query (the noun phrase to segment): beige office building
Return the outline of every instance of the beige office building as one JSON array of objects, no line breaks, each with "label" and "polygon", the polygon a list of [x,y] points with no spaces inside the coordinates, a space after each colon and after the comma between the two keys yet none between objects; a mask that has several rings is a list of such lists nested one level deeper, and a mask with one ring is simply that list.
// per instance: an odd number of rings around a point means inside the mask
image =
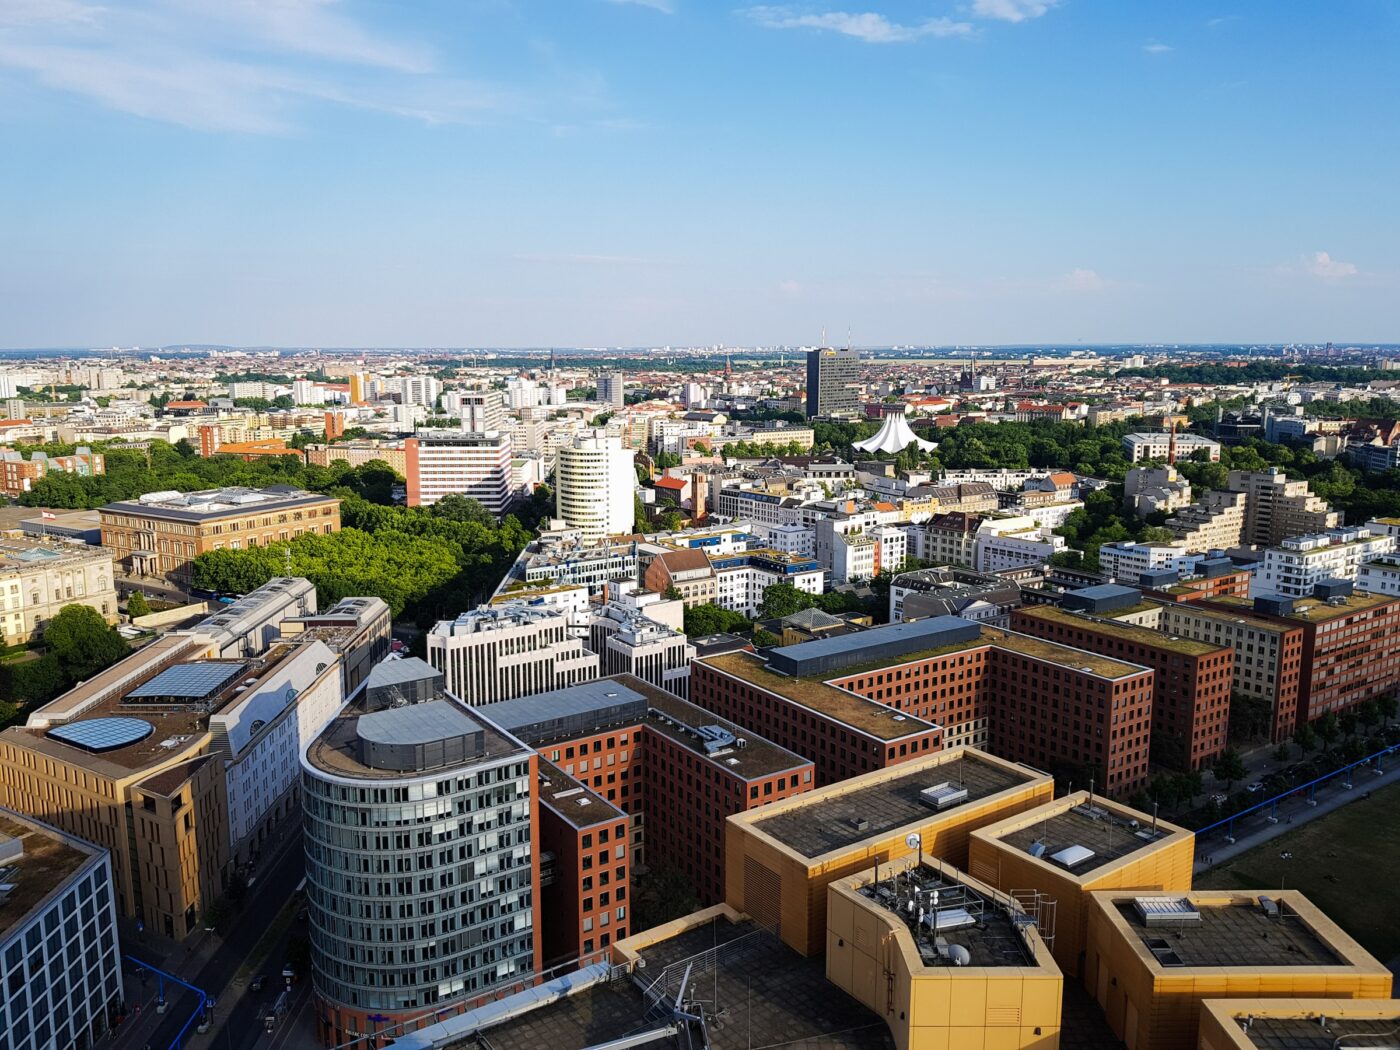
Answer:
[{"label": "beige office building", "polygon": [[117,621],[118,609],[111,552],[100,548],[28,539],[2,538],[0,542],[0,631],[5,645],[26,643],[41,635],[44,627],[67,604],[82,604],[94,608],[109,624]]}]

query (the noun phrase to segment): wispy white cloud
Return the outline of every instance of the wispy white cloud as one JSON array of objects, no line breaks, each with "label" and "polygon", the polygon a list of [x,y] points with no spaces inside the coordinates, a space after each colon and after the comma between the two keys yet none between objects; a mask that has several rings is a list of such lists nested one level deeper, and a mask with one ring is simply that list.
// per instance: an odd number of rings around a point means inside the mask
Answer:
[{"label": "wispy white cloud", "polygon": [[802,288],[800,282],[792,279],[785,279],[778,282],[778,288],[779,292],[786,296],[795,297],[801,294]]},{"label": "wispy white cloud", "polygon": [[422,43],[385,34],[351,16],[337,0],[127,0],[107,6],[71,0],[0,0],[0,68],[18,71],[51,89],[86,98],[109,109],[199,130],[264,134],[289,132],[307,103],[330,103],[435,123],[475,122],[516,104],[511,92],[438,73],[433,49]]},{"label": "wispy white cloud", "polygon": [[1170,45],[1156,41],[1145,43],[1142,48],[1145,53],[1152,54],[1164,54],[1172,52],[1175,49]]},{"label": "wispy white cloud", "polygon": [[1016,23],[1029,19],[1038,18],[1055,6],[1058,0],[974,0],[972,11],[977,17]]},{"label": "wispy white cloud", "polygon": [[1205,24],[1208,28],[1214,28],[1238,20],[1242,16],[1236,15],[1227,15],[1223,16],[1213,17],[1207,20]]},{"label": "wispy white cloud", "polygon": [[1104,291],[1108,286],[1109,282],[1092,269],[1082,268],[1075,268],[1052,283],[1052,289],[1056,291],[1075,293],[1094,293]]},{"label": "wispy white cloud", "polygon": [[858,13],[839,12],[809,13],[792,7],[763,5],[747,9],[744,13],[760,25],[771,29],[811,29],[833,32],[869,43],[905,43],[928,37],[955,37],[970,35],[974,29],[972,24],[943,17],[926,19],[908,24],[893,22],[884,15],[872,12]]},{"label": "wispy white cloud", "polygon": [[1307,271],[1316,277],[1326,280],[1339,280],[1357,276],[1359,272],[1358,268],[1355,264],[1333,259],[1328,251],[1316,251],[1306,265]]},{"label": "wispy white cloud", "polygon": [[620,6],[636,6],[646,8],[666,14],[674,14],[675,9],[670,0],[606,0],[606,2]]}]

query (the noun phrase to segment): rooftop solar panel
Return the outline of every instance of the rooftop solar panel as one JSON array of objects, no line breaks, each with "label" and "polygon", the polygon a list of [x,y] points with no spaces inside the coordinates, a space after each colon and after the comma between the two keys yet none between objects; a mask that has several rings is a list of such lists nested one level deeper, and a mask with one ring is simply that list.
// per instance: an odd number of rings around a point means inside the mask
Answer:
[{"label": "rooftop solar panel", "polygon": [[173,699],[196,700],[218,693],[230,682],[244,673],[247,665],[240,662],[203,662],[174,665],[128,692],[124,701],[147,699]]},{"label": "rooftop solar panel", "polygon": [[62,742],[93,752],[103,752],[113,750],[139,742],[153,733],[154,727],[144,720],[127,717],[101,717],[58,726],[48,731],[47,735]]}]

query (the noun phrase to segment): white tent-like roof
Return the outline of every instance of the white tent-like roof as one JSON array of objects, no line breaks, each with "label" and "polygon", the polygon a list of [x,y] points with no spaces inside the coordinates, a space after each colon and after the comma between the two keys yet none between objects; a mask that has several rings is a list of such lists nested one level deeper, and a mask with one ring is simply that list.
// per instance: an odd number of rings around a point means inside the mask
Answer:
[{"label": "white tent-like roof", "polygon": [[870,438],[853,444],[854,449],[866,452],[898,453],[911,444],[917,444],[923,451],[931,451],[937,447],[936,443],[923,440],[915,435],[906,418],[906,406],[900,405],[885,415],[883,424],[879,432]]}]

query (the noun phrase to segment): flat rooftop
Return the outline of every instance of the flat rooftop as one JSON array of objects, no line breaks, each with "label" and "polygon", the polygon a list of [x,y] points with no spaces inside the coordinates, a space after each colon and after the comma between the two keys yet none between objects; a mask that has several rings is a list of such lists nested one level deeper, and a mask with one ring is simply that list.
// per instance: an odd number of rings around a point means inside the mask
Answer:
[{"label": "flat rooftop", "polygon": [[[1200,920],[1175,924],[1147,926],[1132,899],[1115,901],[1115,906],[1133,934],[1152,951],[1162,969],[1181,967],[1230,967],[1339,966],[1348,964],[1312,931],[1286,901],[1279,901],[1279,917],[1272,917],[1250,898],[1225,901],[1205,899],[1194,901]],[[1183,895],[1144,895],[1184,897]]]},{"label": "flat rooftop", "polygon": [[[694,962],[691,990],[706,1010],[710,1050],[744,1050],[761,1047],[807,1048],[811,1050],[893,1050],[894,1044],[885,1020],[825,980],[823,959],[806,959],[751,922],[734,923],[720,918],[639,951],[647,966],[635,972],[633,980],[606,982],[514,1018],[455,1045],[454,1050],[579,1050],[663,1026],[656,1010],[649,1014],[639,981],[650,984],[667,972],[670,991],[675,992],[687,961],[720,945],[718,970]],[[701,1044],[697,1027],[693,1044],[683,1032],[647,1044],[662,1050],[685,1050]]]},{"label": "flat rooftop", "polygon": [[[1090,615],[1080,614],[1052,606],[1034,606],[1023,610],[1023,615],[1087,631],[1095,632],[1147,647],[1169,650],[1185,655],[1200,656],[1220,651],[1221,647],[1149,628],[1119,623]],[[1152,603],[1142,603],[1132,609],[1114,610],[1119,616],[1154,607]]]},{"label": "flat rooftop", "polygon": [[[53,719],[46,725],[36,722],[4,731],[7,740],[72,766],[121,780],[148,767],[163,765],[201,745],[208,731],[210,717],[237,701],[249,689],[280,666],[297,648],[279,643],[260,656],[241,660],[185,659],[171,663],[169,655],[185,655],[178,644],[163,654],[151,647],[126,659],[133,662],[124,672],[131,679],[121,683],[123,661],[104,672],[121,685],[106,690],[97,701],[79,709],[62,710],[63,697],[36,713],[41,719]],[[96,679],[75,688],[74,693],[93,685]],[[140,662],[148,652],[156,659]],[[135,732],[143,724],[150,732]],[[92,746],[78,746],[80,740]]]},{"label": "flat rooftop", "polygon": [[[1282,618],[1302,622],[1319,622],[1371,609],[1400,600],[1395,596],[1371,592],[1356,591],[1333,604],[1314,598],[1295,599],[1292,613],[1285,614]],[[1238,609],[1238,615],[1245,616],[1256,613],[1253,601],[1229,596],[1222,596],[1208,600],[1218,608],[1228,606],[1233,611]]]},{"label": "flat rooftop", "polygon": [[719,765],[737,777],[753,779],[807,766],[809,760],[760,736],[746,728],[631,675],[623,674],[553,691],[491,704],[481,709],[484,716],[544,752],[567,741],[594,734],[611,726],[644,725]]},{"label": "flat rooftop", "polygon": [[541,804],[546,805],[575,828],[584,828],[625,818],[627,814],[543,757],[538,762],[538,791]]},{"label": "flat rooftop", "polygon": [[0,872],[8,872],[4,881],[15,886],[0,904],[0,939],[4,938],[10,930],[26,920],[34,909],[51,894],[63,887],[67,879],[93,855],[95,850],[80,849],[57,832],[0,809],[0,839],[16,839],[22,841],[23,855],[12,861],[0,861]]},{"label": "flat rooftop", "polygon": [[339,499],[288,486],[271,486],[261,489],[230,487],[186,493],[171,490],[146,494],[134,500],[116,502],[100,508],[101,515],[127,515],[185,522],[199,522],[223,517],[248,515],[277,510],[293,509],[332,504],[339,505]]},{"label": "flat rooftop", "polygon": [[[799,804],[785,805],[780,812],[754,821],[752,826],[807,857],[817,857],[876,836],[886,835],[902,827],[927,824],[943,814],[952,814],[981,799],[1032,780],[1036,775],[1028,770],[1021,777],[1005,767],[965,754],[936,765],[926,765],[896,778],[848,791],[821,789],[818,800],[808,801],[811,795],[799,796]],[[919,796],[924,789],[945,782],[968,791],[967,801],[940,811],[928,806]]]},{"label": "flat rooftop", "polygon": [[[1174,826],[1161,827],[1155,835],[1151,829],[1151,821],[1127,817],[1095,801],[1050,813],[1030,824],[998,837],[999,841],[1039,858],[1076,876],[1081,876],[1161,841],[1176,830]],[[1065,850],[1075,851],[1062,861],[1054,859]],[[1035,811],[1019,815],[1028,819]],[[1138,828],[1131,825],[1131,820],[1138,820]],[[1083,850],[1091,851],[1091,855],[1085,856]]]},{"label": "flat rooftop", "polygon": [[[857,892],[901,920],[909,931],[925,967],[1033,967],[1039,964],[1011,912],[974,888],[956,880],[952,868],[943,873],[926,864],[859,887]],[[969,958],[960,964],[939,950],[938,941],[965,949]]]},{"label": "flat rooftop", "polygon": [[[936,724],[828,684],[819,678],[796,678],[771,672],[762,657],[750,652],[736,651],[703,657],[700,661],[741,680],[797,703],[884,741],[894,740],[938,728]],[[849,677],[852,670],[848,668],[831,677]],[[900,657],[898,662],[905,662],[912,657]]]},{"label": "flat rooftop", "polygon": [[1245,1035],[1248,1042],[1261,1050],[1337,1050],[1342,1047],[1382,1049],[1400,1042],[1400,1008],[1387,1017],[1365,1018],[1337,1017],[1328,1013],[1325,1026],[1316,1018],[1289,1018],[1255,1017]]},{"label": "flat rooftop", "polygon": [[[330,774],[368,780],[410,780],[441,776],[445,768],[466,768],[515,756],[527,756],[529,750],[448,694],[440,693],[425,703],[373,710],[368,709],[366,694],[362,692],[357,700],[342,711],[307,748],[306,759],[312,766]],[[375,723],[374,736],[387,740],[401,738],[406,742],[434,736],[431,731],[426,734],[415,709],[426,710],[434,701],[451,705],[451,723],[442,722],[442,733],[482,732],[481,750],[452,765],[439,765],[418,769],[382,768],[365,764],[361,759],[359,720],[362,715],[370,715]],[[394,715],[402,715],[407,724],[401,733],[395,725]],[[435,717],[428,720],[437,723],[441,720]]]}]

